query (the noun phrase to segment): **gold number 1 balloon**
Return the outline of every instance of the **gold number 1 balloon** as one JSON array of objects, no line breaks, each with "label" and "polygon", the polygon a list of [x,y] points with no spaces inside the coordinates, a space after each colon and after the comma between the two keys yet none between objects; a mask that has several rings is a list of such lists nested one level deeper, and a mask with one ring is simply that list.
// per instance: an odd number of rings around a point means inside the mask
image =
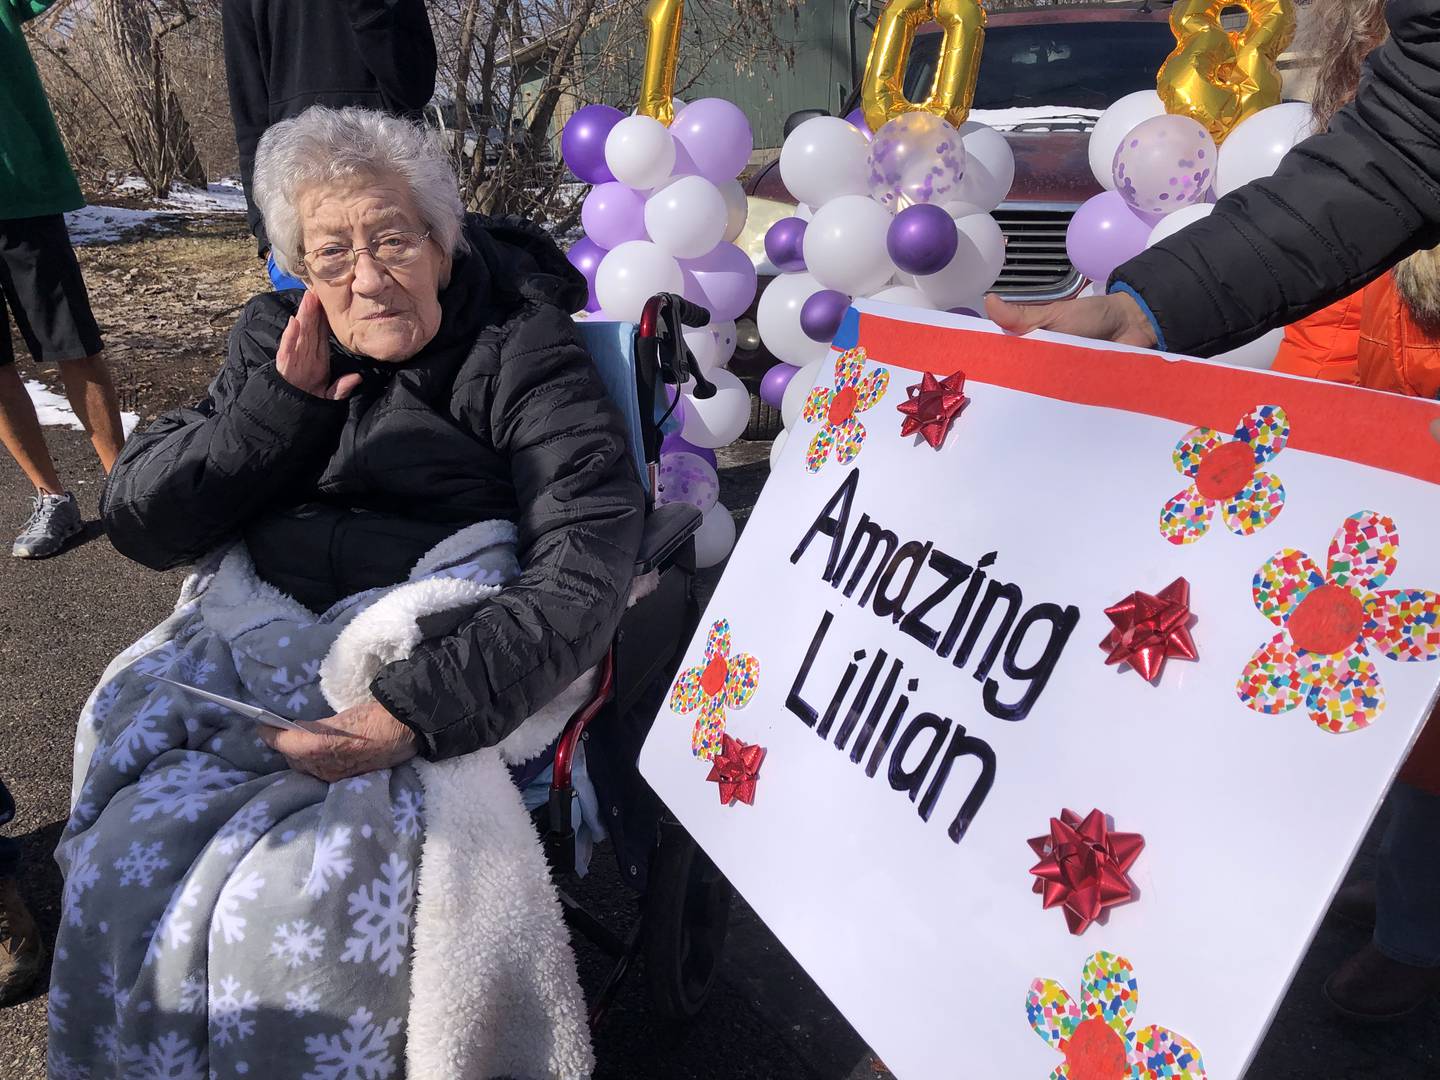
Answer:
[{"label": "gold number 1 balloon", "polygon": [[648,33],[637,113],[652,117],[668,127],[674,119],[673,94],[683,18],[684,0],[650,0],[646,10]]},{"label": "gold number 1 balloon", "polygon": [[[1156,88],[1168,112],[1190,116],[1206,127],[1218,145],[1247,116],[1281,101],[1281,79],[1275,61],[1294,35],[1295,15],[1292,0],[1179,0],[1172,9],[1170,23],[1178,44],[1159,70]],[[1221,12],[1232,5],[1244,8],[1249,20],[1242,31],[1227,32],[1220,23]]]},{"label": "gold number 1 balloon", "polygon": [[[887,121],[907,112],[921,110],[931,112],[958,127],[967,118],[973,98],[983,45],[986,22],[985,11],[977,0],[891,0],[882,12],[873,35],[862,86],[862,108],[867,125],[877,132]],[[927,98],[921,104],[908,101],[903,86],[912,42],[918,27],[936,21],[943,30],[938,66]]]}]

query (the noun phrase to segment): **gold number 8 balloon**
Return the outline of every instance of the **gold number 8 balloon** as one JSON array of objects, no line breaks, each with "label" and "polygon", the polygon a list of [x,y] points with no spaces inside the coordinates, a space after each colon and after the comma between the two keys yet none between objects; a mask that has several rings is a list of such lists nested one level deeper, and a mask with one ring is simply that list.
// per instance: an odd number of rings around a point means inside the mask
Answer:
[{"label": "gold number 8 balloon", "polygon": [[681,35],[684,0],[650,0],[646,10],[648,33],[637,113],[654,118],[668,127],[674,120],[673,92]]},{"label": "gold number 8 balloon", "polygon": [[[927,111],[958,127],[967,119],[973,99],[985,32],[986,14],[978,0],[891,0],[880,16],[873,36],[862,85],[862,108],[867,125],[876,132],[888,121],[910,111]],[[927,98],[921,103],[910,102],[904,94],[903,83],[911,47],[917,28],[932,21],[939,24],[943,32],[938,66]]]},{"label": "gold number 8 balloon", "polygon": [[[1179,0],[1172,9],[1170,24],[1178,45],[1158,70],[1157,90],[1168,112],[1192,117],[1207,128],[1218,145],[1245,117],[1281,101],[1281,80],[1275,60],[1293,39],[1295,16],[1292,0]],[[1243,7],[1249,19],[1241,31],[1225,31],[1220,22],[1221,11],[1234,6]]]}]

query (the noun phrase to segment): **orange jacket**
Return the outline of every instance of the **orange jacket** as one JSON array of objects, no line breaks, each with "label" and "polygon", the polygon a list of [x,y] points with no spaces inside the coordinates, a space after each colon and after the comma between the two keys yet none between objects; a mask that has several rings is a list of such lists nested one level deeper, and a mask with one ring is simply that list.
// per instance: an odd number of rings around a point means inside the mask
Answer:
[{"label": "orange jacket", "polygon": [[1363,290],[1363,308],[1358,338],[1357,359],[1358,384],[1364,387],[1433,399],[1440,395],[1440,340],[1421,329],[1397,290],[1393,274],[1386,274]]},{"label": "orange jacket", "polygon": [[1353,384],[1357,382],[1357,350],[1361,323],[1362,293],[1357,292],[1287,327],[1272,369],[1283,373]]}]

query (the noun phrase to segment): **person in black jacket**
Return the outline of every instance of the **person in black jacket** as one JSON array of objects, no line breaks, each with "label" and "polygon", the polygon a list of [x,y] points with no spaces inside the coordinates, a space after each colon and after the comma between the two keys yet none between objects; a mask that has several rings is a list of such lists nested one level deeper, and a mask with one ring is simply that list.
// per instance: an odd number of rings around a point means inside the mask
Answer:
[{"label": "person in black jacket", "polygon": [[1213,212],[1115,270],[1106,296],[1024,308],[987,297],[987,311],[999,325],[1016,332],[1044,329],[1207,357],[1232,349],[1353,293],[1412,253],[1440,244],[1440,187],[1436,178],[1440,155],[1440,6],[1424,0],[1392,0],[1386,8],[1391,38],[1372,53],[1355,100],[1337,113],[1328,130],[1304,141],[1287,154],[1274,175],[1241,188],[1218,201]]},{"label": "person in black jacket", "polygon": [[329,723],[365,736],[359,739],[266,729],[265,736],[297,769],[330,781],[394,764],[416,754],[440,760],[494,745],[603,656],[622,614],[643,529],[644,497],[627,449],[626,431],[566,313],[583,305],[585,282],[548,238],[526,222],[464,217],[453,172],[443,151],[414,124],[367,110],[314,108],[267,131],[257,154],[255,189],[280,266],[304,276],[309,291],[263,294],[250,302],[231,336],[228,359],[200,406],[168,413],[128,443],[101,500],[104,525],[119,552],[153,569],[173,568],[242,537],[261,578],[317,612],[358,591],[402,582],[420,555],[467,524],[504,517],[517,525],[522,575],[457,627],[435,632],[406,659],[383,667],[371,686],[377,703],[343,712]]},{"label": "person in black jacket", "polygon": [[[424,0],[224,0],[222,15],[225,64],[242,181],[247,201],[249,226],[264,256],[269,246],[263,218],[253,196],[253,169],[258,142],[270,124],[299,115],[312,105],[357,106],[417,120],[433,94],[436,74],[436,49]],[[279,279],[273,259],[269,270],[278,287],[297,287],[300,282]]]}]

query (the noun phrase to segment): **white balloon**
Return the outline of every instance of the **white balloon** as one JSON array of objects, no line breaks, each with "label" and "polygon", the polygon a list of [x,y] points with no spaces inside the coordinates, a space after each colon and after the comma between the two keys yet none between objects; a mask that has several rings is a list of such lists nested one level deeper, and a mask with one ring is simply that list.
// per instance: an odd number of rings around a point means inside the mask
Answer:
[{"label": "white balloon", "polygon": [[649,241],[630,241],[619,246],[604,256],[596,272],[596,295],[604,311],[619,321],[638,322],[646,302],[657,293],[666,292],[679,293],[684,285],[679,265],[674,258]]},{"label": "white balloon", "polygon": [[813,220],[815,212],[813,208],[803,202],[796,205],[795,215],[803,220],[808,222]]},{"label": "white balloon", "polygon": [[973,203],[962,201],[955,201],[942,204],[942,208],[953,218],[960,218],[982,213],[988,213],[989,211]]},{"label": "white balloon", "polygon": [[799,125],[784,142],[778,165],[786,188],[800,202],[817,208],[840,195],[858,195],[868,192],[868,143],[858,129],[841,118],[825,116],[813,118]]},{"label": "white balloon", "polygon": [[1147,248],[1176,233],[1188,225],[1209,215],[1213,211],[1214,203],[1197,203],[1166,215],[1154,226],[1146,243]]},{"label": "white balloon", "polygon": [[645,227],[651,241],[676,258],[684,259],[697,258],[707,253],[721,241],[728,224],[728,212],[724,197],[714,184],[700,176],[683,176],[651,195],[644,205]]},{"label": "white balloon", "polygon": [[708,327],[688,328],[683,333],[684,340],[703,372],[708,374],[717,365],[718,345],[712,330]]},{"label": "white balloon", "polygon": [[1273,175],[1283,155],[1313,132],[1314,117],[1310,106],[1303,102],[1288,102],[1264,108],[1245,119],[1230,132],[1220,149],[1215,180],[1215,189],[1218,196],[1222,196],[1254,180]]},{"label": "white balloon", "polygon": [[907,285],[895,285],[883,289],[870,296],[872,300],[896,305],[927,310],[933,310],[934,306],[918,288]]},{"label": "white balloon", "polygon": [[735,320],[728,320],[717,323],[712,323],[709,328],[715,342],[716,352],[715,356],[714,367],[725,367],[733,357],[738,345],[738,334]]},{"label": "white balloon", "polygon": [[796,366],[804,366],[825,355],[829,347],[827,343],[814,341],[806,335],[801,327],[800,316],[804,302],[824,287],[806,271],[782,275],[772,280],[763,293],[756,310],[756,322],[764,346],[778,359]]},{"label": "white balloon", "polygon": [[893,218],[890,213],[867,195],[841,195],[820,207],[806,229],[803,240],[803,252],[808,272],[826,288],[852,295],[868,295],[888,282],[897,269],[887,253],[886,236]]},{"label": "white balloon", "polygon": [[772,443],[769,456],[770,466],[772,471],[777,468],[779,457],[789,437],[789,433],[788,429],[782,429],[775,437]]},{"label": "white balloon", "polygon": [[725,446],[739,438],[748,424],[750,413],[750,395],[737,376],[723,369],[715,369],[707,377],[715,386],[715,395],[704,400],[687,394],[685,400],[685,414],[681,437],[694,445],[711,449]]},{"label": "white balloon", "polygon": [[[959,186],[957,201],[969,203],[976,208],[973,212],[985,213],[995,209],[1007,197],[1014,182],[1015,164],[1013,151],[1003,135],[988,125],[975,121],[968,121],[959,128],[966,152],[964,173]],[[968,216],[951,211],[953,217]]]},{"label": "white balloon", "polygon": [[1166,110],[1157,92],[1153,90],[1141,90],[1122,97],[1102,113],[1090,134],[1088,148],[1089,163],[1096,180],[1107,190],[1114,190],[1113,169],[1115,152],[1126,135],[1141,122],[1164,114]]},{"label": "white balloon", "polygon": [[828,358],[828,348],[826,355],[795,372],[787,386],[783,396],[781,410],[783,423],[786,429],[792,429],[801,416],[806,399],[826,366]]},{"label": "white balloon", "polygon": [[717,185],[726,205],[727,221],[725,232],[722,238],[723,242],[734,242],[743,231],[748,218],[748,198],[741,183],[737,180],[730,180]]},{"label": "white balloon", "polygon": [[675,165],[676,149],[674,141],[665,126],[649,116],[635,115],[622,119],[612,128],[606,140],[605,151],[606,164],[618,181],[636,189],[654,188],[669,177]]},{"label": "white balloon", "polygon": [[977,214],[956,220],[959,244],[956,254],[949,264],[936,274],[918,276],[915,284],[935,308],[946,310],[961,306],[974,308],[975,297],[983,295],[994,283],[1004,265],[1005,239],[999,226],[989,214]]},{"label": "white balloon", "polygon": [[699,528],[694,535],[696,566],[701,569],[713,566],[724,560],[733,548],[736,540],[736,527],[730,511],[721,503],[717,503],[703,515]]},{"label": "white balloon", "polygon": [[1275,328],[1256,339],[1235,349],[1213,356],[1214,360],[1230,365],[1258,369],[1268,369],[1272,366],[1284,337],[1284,328]]}]

